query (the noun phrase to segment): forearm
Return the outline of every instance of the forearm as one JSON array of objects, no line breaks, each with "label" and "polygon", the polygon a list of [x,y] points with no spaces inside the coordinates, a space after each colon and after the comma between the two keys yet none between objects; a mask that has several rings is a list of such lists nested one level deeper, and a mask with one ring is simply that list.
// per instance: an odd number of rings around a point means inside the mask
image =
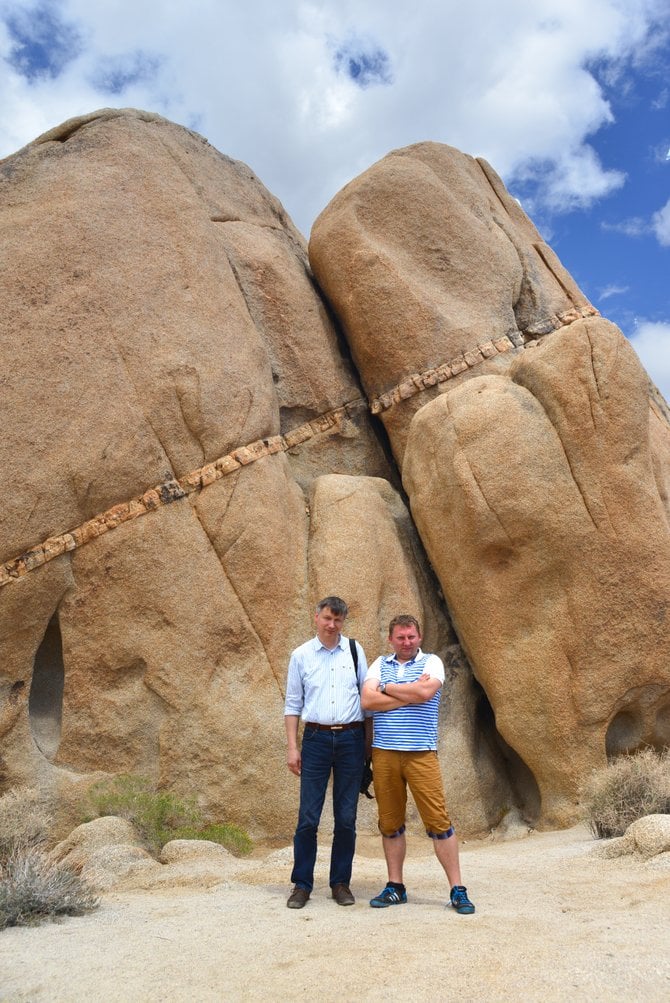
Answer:
[{"label": "forearm", "polygon": [[410,683],[389,683],[386,687],[386,694],[399,701],[403,705],[421,704],[431,700],[442,684],[435,678],[423,678]]},{"label": "forearm", "polygon": [[298,748],[298,729],[300,718],[298,715],[289,715],[284,716],[287,744],[289,752]]},{"label": "forearm", "polygon": [[289,714],[285,716],[285,726],[287,738],[287,765],[290,771],[298,777],[301,771],[301,753],[298,747],[298,734],[299,716]]},{"label": "forearm", "polygon": [[361,703],[364,710],[379,711],[388,711],[403,706],[405,702],[383,693],[378,689],[370,687],[365,687],[361,696]]}]

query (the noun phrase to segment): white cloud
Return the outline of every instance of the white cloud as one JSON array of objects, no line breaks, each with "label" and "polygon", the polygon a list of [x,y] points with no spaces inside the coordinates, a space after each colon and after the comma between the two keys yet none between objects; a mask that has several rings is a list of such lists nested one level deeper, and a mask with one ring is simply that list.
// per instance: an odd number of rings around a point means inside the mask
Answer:
[{"label": "white cloud", "polygon": [[630,340],[642,363],[652,379],[667,401],[670,402],[670,322],[655,322],[639,320]]},{"label": "white cloud", "polygon": [[616,232],[631,237],[641,237],[650,232],[650,225],[648,220],[641,217],[632,217],[613,223],[604,221],[600,224],[602,229],[609,232]]},{"label": "white cloud", "polygon": [[616,295],[622,295],[628,292],[629,288],[628,286],[620,286],[613,284],[601,289],[598,296],[599,301],[604,301]]},{"label": "white cloud", "polygon": [[652,224],[654,233],[660,244],[664,246],[670,246],[670,198],[665,206],[655,213],[652,219]]},{"label": "white cloud", "polygon": [[[245,161],[282,201],[303,231],[343,184],[392,149],[425,139],[445,142],[487,159],[509,181],[534,178],[533,204],[560,210],[590,204],[623,184],[621,171],[600,161],[588,140],[613,118],[592,67],[624,81],[628,63],[644,52],[655,16],[668,18],[666,0],[535,0],[468,0],[426,0],[409,8],[404,0],[295,0],[248,0],[241,4],[202,0],[180,5],[159,0],[61,0],[60,4],[41,3],[61,19],[63,39],[72,31],[81,44],[54,79],[26,79],[17,66],[0,59],[0,156],[7,155],[66,118],[105,106],[134,106],[157,112],[202,132],[222,152]],[[35,0],[12,0],[0,9],[35,12]],[[12,42],[0,24],[0,56]],[[350,56],[359,73],[347,72]]]}]

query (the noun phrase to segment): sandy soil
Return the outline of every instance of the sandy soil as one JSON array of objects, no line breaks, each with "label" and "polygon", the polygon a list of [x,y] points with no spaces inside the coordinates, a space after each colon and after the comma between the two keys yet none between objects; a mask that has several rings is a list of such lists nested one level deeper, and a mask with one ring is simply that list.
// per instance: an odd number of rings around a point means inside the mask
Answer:
[{"label": "sandy soil", "polygon": [[285,909],[291,851],[287,848],[244,863],[230,879],[209,889],[179,889],[105,894],[100,908],[91,915],[29,929],[10,929],[0,933],[0,1000],[37,1003],[94,1000],[150,1003],[154,1001],[287,1000],[351,1001],[410,1000],[562,1001],[566,1000],[669,1002],[670,989],[670,853],[645,862],[629,857],[603,861],[593,852],[597,845],[583,827],[556,833],[537,833],[508,842],[471,842],[462,847],[463,876],[477,909],[475,916],[460,916],[445,908],[446,882],[425,838],[410,837],[405,876],[410,900],[407,905],[372,911],[367,900],[383,887],[385,874],[378,838],[367,836],[360,839],[352,887],[358,899],[355,907],[338,907],[329,897],[326,854],[319,856],[317,886],[307,907],[300,911]]}]

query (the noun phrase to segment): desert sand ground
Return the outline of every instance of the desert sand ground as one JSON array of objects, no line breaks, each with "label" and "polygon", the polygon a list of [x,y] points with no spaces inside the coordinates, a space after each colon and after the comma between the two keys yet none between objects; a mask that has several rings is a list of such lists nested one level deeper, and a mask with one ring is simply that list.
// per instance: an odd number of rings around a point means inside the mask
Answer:
[{"label": "desert sand ground", "polygon": [[605,861],[594,852],[597,844],[583,827],[560,832],[534,833],[507,842],[475,841],[462,845],[463,877],[477,910],[474,916],[460,916],[446,906],[446,884],[426,838],[410,836],[405,876],[410,902],[383,910],[371,910],[367,901],[383,887],[385,874],[378,838],[366,835],[359,840],[352,889],[358,898],[354,907],[338,907],[329,896],[326,853],[320,852],[316,888],[308,905],[300,911],[286,909],[291,854],[289,848],[258,854],[216,887],[105,894],[96,913],[34,928],[14,928],[0,933],[0,1000],[63,1003],[95,1000],[126,1003],[282,1000],[355,1001],[433,1000],[540,1001],[670,1001],[670,861],[668,852],[645,862],[631,856]]}]

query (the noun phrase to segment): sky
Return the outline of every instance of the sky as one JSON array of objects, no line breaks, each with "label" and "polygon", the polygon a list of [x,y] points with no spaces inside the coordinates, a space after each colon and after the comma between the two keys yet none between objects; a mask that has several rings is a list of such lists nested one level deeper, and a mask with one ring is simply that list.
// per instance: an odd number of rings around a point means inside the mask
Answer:
[{"label": "sky", "polygon": [[490,162],[594,305],[624,331],[666,399],[670,397],[670,5],[666,0],[351,0],[189,0],[0,0],[0,159],[64,120],[105,107],[133,107],[155,112],[201,133],[221,152],[247,163],[284,206],[306,237],[314,219],[341,187],[391,150],[425,140],[444,142]]}]

